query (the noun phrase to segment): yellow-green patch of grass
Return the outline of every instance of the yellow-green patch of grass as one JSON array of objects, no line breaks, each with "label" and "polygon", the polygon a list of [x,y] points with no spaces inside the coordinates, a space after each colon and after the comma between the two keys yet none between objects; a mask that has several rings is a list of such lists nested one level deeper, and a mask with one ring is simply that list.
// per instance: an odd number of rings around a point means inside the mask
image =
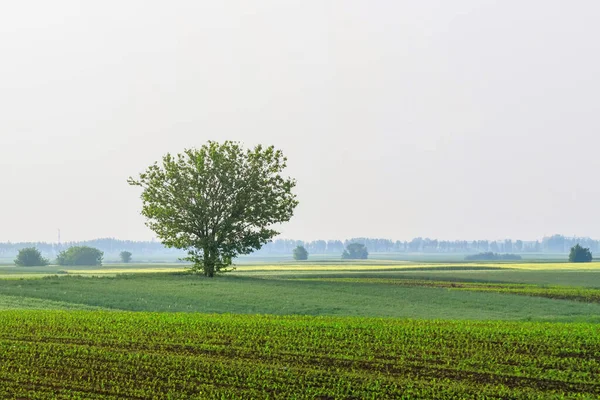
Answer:
[{"label": "yellow-green patch of grass", "polygon": [[500,263],[493,263],[487,264],[483,263],[479,264],[467,264],[470,265],[495,266],[515,269],[536,270],[600,270],[600,262],[582,263],[567,263],[553,262],[551,263],[506,263],[508,264]]},{"label": "yellow-green patch of grass", "polygon": [[380,262],[371,264],[359,264],[349,263],[314,265],[316,264],[295,264],[247,265],[237,266],[236,270],[240,272],[265,271],[372,271],[385,269],[386,270],[402,270],[437,269],[441,270],[448,269],[452,269],[456,270],[463,269],[512,269],[535,270],[600,270],[600,262],[586,263],[560,263],[556,262],[550,263],[472,263],[467,262],[463,263],[414,263]]},{"label": "yellow-green patch of grass", "polygon": [[151,268],[109,268],[87,269],[70,269],[65,271],[71,275],[100,275],[104,276],[109,275],[125,274],[152,273],[162,273],[177,272],[181,272],[185,271],[185,267],[175,268],[155,268],[149,267]]},{"label": "yellow-green patch of grass", "polygon": [[[460,266],[449,264],[420,264],[404,263],[400,264],[396,263],[378,263],[376,264],[335,264],[329,265],[325,264],[321,265],[313,264],[297,264],[247,265],[235,266],[237,272],[272,271],[366,271],[389,270],[406,270],[411,269],[436,268],[443,269],[449,267],[459,269]],[[476,267],[488,267],[488,265],[465,264],[465,268]]]},{"label": "yellow-green patch of grass", "polygon": [[77,304],[60,301],[56,301],[45,299],[33,298],[17,296],[4,295],[0,295],[0,310],[30,309],[31,310],[102,310],[104,308],[82,304]]}]

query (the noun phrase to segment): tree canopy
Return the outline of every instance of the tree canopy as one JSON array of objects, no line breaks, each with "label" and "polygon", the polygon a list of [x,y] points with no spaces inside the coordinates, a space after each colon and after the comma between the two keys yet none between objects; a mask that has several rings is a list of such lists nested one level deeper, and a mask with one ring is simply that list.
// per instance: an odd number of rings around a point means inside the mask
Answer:
[{"label": "tree canopy", "polygon": [[132,258],[132,253],[128,251],[121,251],[119,255],[122,262],[125,263],[130,263]]},{"label": "tree canopy", "polygon": [[588,262],[592,262],[592,254],[589,248],[585,248],[577,244],[576,246],[572,247],[569,256],[569,261],[575,263]]},{"label": "tree canopy", "polygon": [[342,259],[368,259],[368,251],[365,245],[358,243],[349,243],[346,247],[342,255]]},{"label": "tree canopy", "polygon": [[192,270],[211,277],[216,273],[226,271],[236,256],[249,253],[263,246],[279,233],[274,228],[275,224],[288,221],[298,203],[292,190],[296,184],[295,180],[281,175],[288,162],[281,151],[272,146],[266,147],[259,145],[251,149],[244,149],[239,143],[228,141],[221,143],[211,141],[197,149],[187,149],[178,155],[165,154],[161,164],[157,162],[147,168],[137,179],[129,178],[129,185],[142,187],[142,213],[147,219],[147,226],[154,231],[165,246],[183,249],[188,252],[187,260],[194,263]]},{"label": "tree canopy", "polygon": [[33,266],[45,266],[49,264],[49,260],[45,259],[42,255],[39,250],[33,247],[27,247],[19,250],[18,254],[15,260],[15,265],[20,266],[32,267]]},{"label": "tree canopy", "polygon": [[293,252],[293,256],[294,260],[301,261],[307,260],[309,254],[305,247],[301,246],[297,246],[294,250]]},{"label": "tree canopy", "polygon": [[86,246],[73,246],[59,253],[57,257],[57,264],[64,266],[98,266],[102,265],[103,253],[98,249]]}]

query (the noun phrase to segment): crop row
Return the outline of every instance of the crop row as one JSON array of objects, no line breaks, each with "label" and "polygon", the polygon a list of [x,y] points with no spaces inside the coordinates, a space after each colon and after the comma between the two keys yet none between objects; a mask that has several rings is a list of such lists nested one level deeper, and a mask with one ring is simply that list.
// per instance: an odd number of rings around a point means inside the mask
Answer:
[{"label": "crop row", "polygon": [[291,398],[449,398],[597,398],[600,394],[600,330],[593,324],[426,321],[381,319],[243,315],[164,314],[118,312],[2,311],[0,317],[0,398]]}]

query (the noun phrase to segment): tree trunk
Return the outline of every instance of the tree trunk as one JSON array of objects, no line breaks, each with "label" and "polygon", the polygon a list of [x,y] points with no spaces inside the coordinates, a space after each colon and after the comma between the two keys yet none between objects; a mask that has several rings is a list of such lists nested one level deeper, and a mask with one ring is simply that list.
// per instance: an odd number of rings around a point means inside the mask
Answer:
[{"label": "tree trunk", "polygon": [[203,263],[204,275],[208,277],[214,277],[215,268],[214,261],[211,254],[209,249],[205,248],[203,254],[204,252],[204,258]]}]

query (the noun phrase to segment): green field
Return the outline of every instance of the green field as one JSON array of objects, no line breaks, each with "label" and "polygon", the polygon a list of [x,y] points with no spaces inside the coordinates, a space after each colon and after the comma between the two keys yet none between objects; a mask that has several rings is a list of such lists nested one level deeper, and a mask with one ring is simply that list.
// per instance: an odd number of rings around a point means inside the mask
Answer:
[{"label": "green field", "polygon": [[360,318],[294,317],[99,312],[6,312],[1,312],[0,345],[3,353],[1,394],[5,397],[32,398],[240,398],[401,398],[595,398],[600,395],[599,373],[600,341],[597,326],[592,324],[570,324],[426,321]]},{"label": "green field", "polygon": [[295,263],[242,265],[233,273],[213,279],[185,274],[181,264],[108,265],[104,267],[36,268],[0,267],[0,355],[0,398],[322,398],[596,398],[600,397],[600,264],[534,263],[413,263],[404,261],[374,260],[367,263]]}]

